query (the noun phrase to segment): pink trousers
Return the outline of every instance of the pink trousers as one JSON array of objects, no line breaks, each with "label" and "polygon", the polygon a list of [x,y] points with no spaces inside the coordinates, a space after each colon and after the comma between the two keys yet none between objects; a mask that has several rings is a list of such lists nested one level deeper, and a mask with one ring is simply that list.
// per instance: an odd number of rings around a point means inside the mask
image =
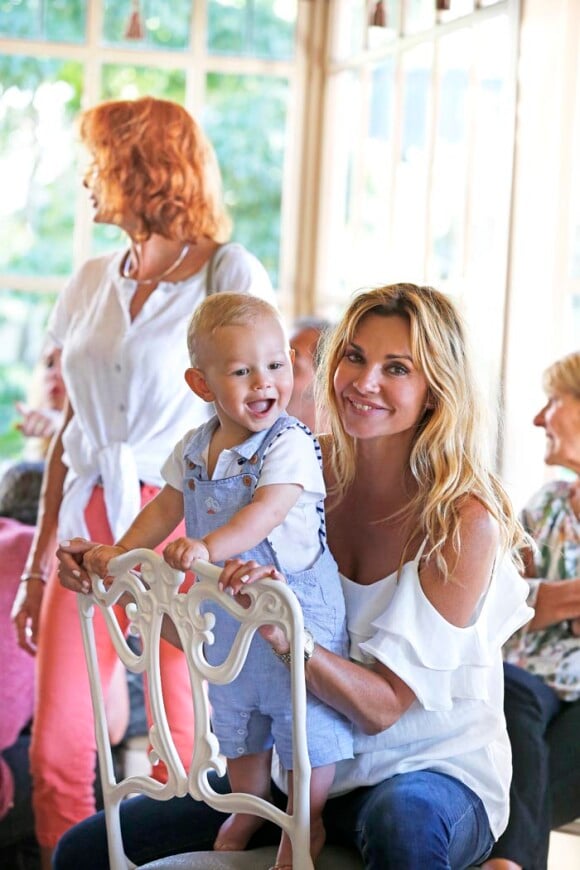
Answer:
[{"label": "pink trousers", "polygon": [[[46,587],[42,606],[37,657],[36,695],[31,750],[31,766],[33,781],[33,801],[37,837],[41,846],[52,848],[65,831],[95,812],[94,788],[96,753],[91,700],[75,594],[60,586],[55,568]],[[185,766],[189,767],[193,742],[193,712],[189,679],[184,654],[165,641],[161,641],[161,669],[168,719],[179,754]],[[92,540],[102,543],[111,543],[112,537],[105,511],[102,487],[96,487],[86,510],[87,527]],[[103,621],[98,611],[95,615],[95,633],[102,683],[106,695],[117,657]],[[142,505],[153,498],[158,491],[156,487],[142,486]],[[158,764],[153,771],[157,779],[164,780],[166,773]],[[171,537],[185,534],[181,525]],[[119,619],[126,621],[124,611],[119,607]]]}]

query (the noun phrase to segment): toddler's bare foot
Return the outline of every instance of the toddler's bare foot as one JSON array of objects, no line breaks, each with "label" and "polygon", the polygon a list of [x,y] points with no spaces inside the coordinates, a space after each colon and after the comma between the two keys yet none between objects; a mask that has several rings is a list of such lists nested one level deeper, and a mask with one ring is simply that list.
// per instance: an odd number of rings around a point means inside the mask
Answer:
[{"label": "toddler's bare foot", "polygon": [[257,816],[249,814],[234,813],[223,823],[218,832],[213,848],[216,851],[240,851],[245,849],[252,835],[264,824],[264,820]]}]

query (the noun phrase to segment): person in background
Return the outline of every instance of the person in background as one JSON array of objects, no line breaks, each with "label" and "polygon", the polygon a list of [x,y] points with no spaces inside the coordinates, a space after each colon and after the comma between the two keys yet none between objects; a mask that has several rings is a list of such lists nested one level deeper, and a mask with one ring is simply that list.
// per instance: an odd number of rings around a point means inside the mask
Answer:
[{"label": "person in background", "polygon": [[314,393],[315,374],[317,351],[321,339],[330,327],[330,322],[322,318],[307,317],[296,320],[290,339],[290,344],[294,352],[293,368],[294,382],[292,393],[288,407],[288,413],[305,423],[312,432],[325,431],[323,419],[318,423],[320,416],[317,411]]},{"label": "person in background", "polygon": [[[533,613],[526,603],[528,588],[511,556],[524,537],[504,490],[488,464],[481,403],[475,389],[462,321],[451,300],[431,288],[399,283],[357,294],[326,345],[320,368],[321,400],[330,417],[331,433],[321,439],[326,478],[328,543],[341,572],[350,641],[350,661],[337,655],[315,640],[304,668],[308,690],[354,723],[354,758],[340,761],[323,816],[328,842],[355,846],[366,870],[458,870],[482,862],[507,823],[511,762],[503,708],[502,645]],[[209,849],[225,816],[198,801],[183,797],[162,803],[141,796],[122,803],[121,818],[126,853],[138,866],[163,854]],[[63,836],[55,856],[55,870],[99,870],[108,862],[104,816],[98,814]],[[222,571],[221,582],[236,595],[264,576],[284,579],[275,566],[231,560]],[[78,577],[78,557],[92,544],[77,540],[59,548],[62,584],[82,592],[87,575]],[[288,655],[289,643],[281,630],[267,626],[260,631],[276,655]],[[274,765],[275,795],[283,803],[284,771]],[[262,827],[252,843],[276,838],[275,829]],[[217,780],[217,787],[227,791],[228,782]]]},{"label": "person in background", "polygon": [[529,502],[522,514],[522,522],[536,546],[527,554],[526,569],[530,592],[528,601],[535,609],[535,617],[507,643],[505,650],[505,711],[514,760],[509,825],[484,866],[488,870],[546,870],[550,830],[580,817],[580,412],[580,356],[579,352],[564,357],[550,366],[543,375],[547,402],[534,419],[534,424],[546,430],[545,463],[569,470],[571,476],[547,483]]},{"label": "person in background", "polygon": [[61,349],[50,344],[45,348],[33,380],[33,387],[28,403],[16,402],[16,409],[22,418],[15,425],[29,441],[24,452],[32,458],[44,459],[51,439],[61,422],[66,396],[61,367]]},{"label": "person in background", "polygon": [[[168,449],[187,428],[209,415],[203,402],[193,404],[182,374],[188,363],[184,337],[191,313],[207,294],[232,288],[272,298],[271,284],[262,265],[239,244],[228,243],[231,225],[223,203],[219,169],[211,145],[196,122],[181,106],[163,99],[145,98],[104,102],[80,115],[80,134],[90,159],[84,182],[91,196],[95,222],[116,225],[126,232],[129,247],[87,261],[61,292],[48,324],[48,337],[62,352],[62,370],[68,398],[61,427],[51,443],[44,478],[38,523],[13,611],[21,647],[37,655],[37,693],[31,751],[37,836],[42,848],[43,866],[49,868],[52,851],[61,834],[94,811],[95,745],[89,689],[76,604],[59,585],[54,560],[57,529],[60,539],[84,534],[109,543],[124,532],[141,506],[156,495],[162,482],[160,467]],[[164,641],[161,656],[168,717],[181,758],[186,765],[190,760],[194,726],[188,674],[183,654]],[[107,692],[117,658],[104,624],[96,625],[102,684]],[[156,765],[154,776],[164,779],[163,765]]]},{"label": "person in background", "polygon": [[10,620],[10,611],[32,540],[37,514],[43,470],[42,463],[22,462],[7,468],[0,481],[0,660],[2,664],[0,674],[0,866],[22,870],[37,870],[40,866],[40,854],[34,831],[29,764],[30,727],[33,711],[34,685],[34,660],[18,646],[16,631]]}]

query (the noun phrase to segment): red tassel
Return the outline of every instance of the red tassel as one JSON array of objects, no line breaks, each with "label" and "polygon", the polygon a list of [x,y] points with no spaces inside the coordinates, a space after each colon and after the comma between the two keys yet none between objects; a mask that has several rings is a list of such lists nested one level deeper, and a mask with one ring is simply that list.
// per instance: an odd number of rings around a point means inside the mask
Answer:
[{"label": "red tassel", "polygon": [[374,10],[370,18],[370,26],[381,27],[387,27],[387,18],[384,0],[377,0]]},{"label": "red tassel", "polygon": [[145,30],[141,16],[139,0],[134,0],[132,9],[124,35],[125,39],[138,40],[142,40],[145,36]]}]

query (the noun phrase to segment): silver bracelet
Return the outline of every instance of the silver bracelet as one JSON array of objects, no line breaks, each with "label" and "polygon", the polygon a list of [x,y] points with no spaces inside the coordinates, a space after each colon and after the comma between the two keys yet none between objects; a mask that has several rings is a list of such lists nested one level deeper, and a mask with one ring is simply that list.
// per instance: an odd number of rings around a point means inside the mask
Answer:
[{"label": "silver bracelet", "polygon": [[21,575],[20,580],[22,582],[27,582],[30,580],[39,580],[46,584],[47,578],[43,572],[31,571],[26,571]]}]

